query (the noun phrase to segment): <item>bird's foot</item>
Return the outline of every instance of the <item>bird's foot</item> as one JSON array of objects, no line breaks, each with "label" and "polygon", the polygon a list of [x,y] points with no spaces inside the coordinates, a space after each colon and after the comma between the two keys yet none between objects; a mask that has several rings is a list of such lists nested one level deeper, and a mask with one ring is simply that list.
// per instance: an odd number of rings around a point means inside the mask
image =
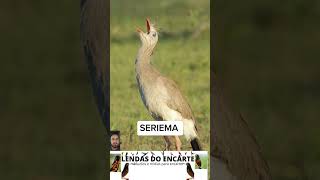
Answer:
[{"label": "bird's foot", "polygon": [[165,147],[163,151],[170,151],[170,146],[166,145],[165,146]]}]

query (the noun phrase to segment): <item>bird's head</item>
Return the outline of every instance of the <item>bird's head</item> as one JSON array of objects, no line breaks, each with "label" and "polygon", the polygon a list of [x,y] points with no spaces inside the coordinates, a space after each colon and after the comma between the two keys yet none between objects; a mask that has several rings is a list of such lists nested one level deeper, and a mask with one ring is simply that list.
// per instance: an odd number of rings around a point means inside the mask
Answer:
[{"label": "bird's head", "polygon": [[126,163],[124,168],[128,168],[129,167],[129,163]]},{"label": "bird's head", "polygon": [[190,163],[186,163],[187,167],[187,168],[191,168],[191,167]]},{"label": "bird's head", "polygon": [[119,161],[120,160],[120,156],[116,156],[115,159],[115,161]]},{"label": "bird's head", "polygon": [[154,25],[150,22],[149,18],[146,19],[147,32],[142,32],[144,31],[139,28],[137,28],[137,31],[139,34],[142,45],[145,49],[150,51],[152,52],[156,45],[158,41],[158,33]]},{"label": "bird's head", "polygon": [[200,156],[197,154],[195,155],[196,159],[200,159]]}]

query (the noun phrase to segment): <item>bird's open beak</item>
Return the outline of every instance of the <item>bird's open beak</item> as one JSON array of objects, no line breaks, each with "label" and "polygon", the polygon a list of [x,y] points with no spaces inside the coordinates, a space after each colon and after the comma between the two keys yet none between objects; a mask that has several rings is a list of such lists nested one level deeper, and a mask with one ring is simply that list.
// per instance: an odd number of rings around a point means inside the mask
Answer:
[{"label": "bird's open beak", "polygon": [[[149,18],[146,18],[147,34],[148,33],[149,33],[151,28],[151,24]],[[141,28],[137,27],[136,30],[138,33],[143,33],[143,29],[142,31]]]},{"label": "bird's open beak", "polygon": [[149,18],[146,18],[147,30],[148,34],[150,31],[150,26],[151,24]]}]

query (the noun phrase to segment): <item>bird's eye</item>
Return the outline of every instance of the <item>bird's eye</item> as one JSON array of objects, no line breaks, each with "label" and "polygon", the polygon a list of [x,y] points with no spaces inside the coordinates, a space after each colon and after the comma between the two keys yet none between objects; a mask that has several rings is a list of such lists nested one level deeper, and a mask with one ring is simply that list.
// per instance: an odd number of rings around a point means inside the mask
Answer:
[{"label": "bird's eye", "polygon": [[153,33],[152,36],[155,37],[156,37],[156,33]]}]

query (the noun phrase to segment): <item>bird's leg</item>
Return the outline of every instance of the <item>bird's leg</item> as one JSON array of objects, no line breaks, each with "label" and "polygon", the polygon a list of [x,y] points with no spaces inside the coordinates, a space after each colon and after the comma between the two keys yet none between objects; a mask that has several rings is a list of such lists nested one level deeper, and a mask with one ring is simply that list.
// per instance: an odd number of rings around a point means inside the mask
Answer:
[{"label": "bird's leg", "polygon": [[175,141],[176,149],[177,151],[181,151],[181,146],[182,144],[180,139],[179,136],[175,136]]},{"label": "bird's leg", "polygon": [[169,136],[164,136],[165,142],[165,149],[166,151],[170,151],[170,148],[171,144]]}]

